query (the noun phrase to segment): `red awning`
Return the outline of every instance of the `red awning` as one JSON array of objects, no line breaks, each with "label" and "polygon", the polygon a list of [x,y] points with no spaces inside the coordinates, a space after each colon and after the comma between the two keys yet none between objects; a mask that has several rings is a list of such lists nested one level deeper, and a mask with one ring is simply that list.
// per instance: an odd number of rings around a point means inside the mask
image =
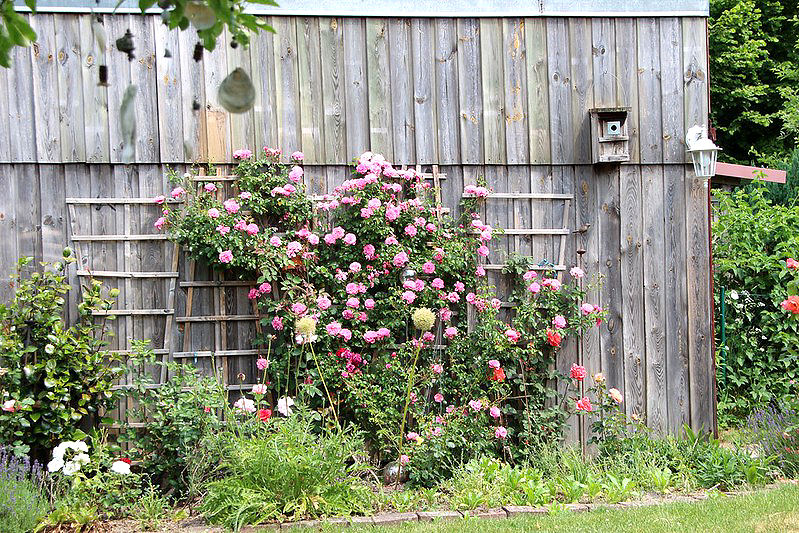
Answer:
[{"label": "red awning", "polygon": [[780,183],[786,183],[786,171],[750,166],[717,162],[716,175],[718,176],[753,180],[762,172],[762,179],[767,182]]}]

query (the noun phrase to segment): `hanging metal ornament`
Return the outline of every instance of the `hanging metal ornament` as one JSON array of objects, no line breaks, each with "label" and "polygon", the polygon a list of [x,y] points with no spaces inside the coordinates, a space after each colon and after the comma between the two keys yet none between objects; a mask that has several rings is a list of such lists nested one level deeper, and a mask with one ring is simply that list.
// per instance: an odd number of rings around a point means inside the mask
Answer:
[{"label": "hanging metal ornament", "polygon": [[255,89],[247,73],[242,68],[237,68],[222,81],[219,87],[218,94],[219,103],[228,111],[232,113],[242,113],[247,111],[252,108],[255,98]]},{"label": "hanging metal ornament", "polygon": [[105,63],[105,55],[107,48],[107,38],[102,21],[101,16],[92,14],[91,19],[91,29],[93,38],[97,45],[97,50],[96,54],[97,58],[100,62],[98,69],[98,86],[108,86],[108,71],[107,66]]},{"label": "hanging metal ornament", "polygon": [[172,55],[171,51],[167,48],[165,48],[164,51],[164,58],[171,58],[172,56]]},{"label": "hanging metal ornament", "polygon": [[213,10],[204,2],[189,1],[186,5],[184,13],[194,27],[199,30],[203,30],[208,29],[214,26],[216,22],[216,16]]},{"label": "hanging metal ornament", "polygon": [[202,44],[203,43],[197,42],[193,50],[193,61],[198,62],[202,60],[204,49],[204,48]]},{"label": "hanging metal ornament", "polygon": [[137,92],[137,86],[131,83],[126,89],[120,107],[120,130],[122,137],[123,144],[122,157],[123,162],[128,163],[133,162],[135,154],[136,121],[135,108],[135,100]]},{"label": "hanging metal ornament", "polygon": [[122,38],[116,39],[116,46],[119,51],[127,54],[129,62],[135,58],[134,52],[135,48],[132,32],[128,28]]}]

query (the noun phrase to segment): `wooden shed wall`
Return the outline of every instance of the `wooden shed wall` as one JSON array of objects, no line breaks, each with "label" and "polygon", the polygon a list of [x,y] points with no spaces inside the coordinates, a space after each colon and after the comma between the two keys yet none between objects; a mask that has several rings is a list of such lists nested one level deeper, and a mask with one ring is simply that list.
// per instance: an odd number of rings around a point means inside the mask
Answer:
[{"label": "wooden shed wall", "polygon": [[[488,224],[508,229],[591,227],[581,236],[507,235],[498,240],[489,258],[496,265],[513,251],[556,262],[564,244],[566,265],[578,264],[603,276],[603,286],[589,297],[610,311],[609,320],[577,342],[565,345],[557,363],[564,371],[577,359],[625,393],[627,412],[642,415],[656,430],[676,432],[683,423],[710,428],[715,420],[706,190],[686,164],[683,136],[687,126],[707,123],[706,23],[702,18],[637,18],[413,19],[273,17],[277,34],[260,34],[248,50],[221,47],[197,64],[190,57],[194,42],[188,33],[165,32],[155,17],[104,15],[108,35],[122,34],[129,26],[137,37],[137,59],[130,63],[119,53],[108,53],[111,87],[96,86],[96,58],[86,15],[42,14],[32,18],[41,39],[32,50],[17,50],[13,69],[0,71],[0,214],[0,272],[8,272],[19,254],[56,260],[63,244],[82,234],[150,234],[158,211],[153,206],[100,204],[67,207],[67,198],[144,198],[165,191],[167,163],[181,172],[192,161],[228,162],[234,148],[280,146],[286,154],[300,148],[306,155],[306,179],[314,192],[325,192],[346,178],[350,160],[369,148],[400,164],[442,165],[444,204],[456,208],[464,186],[483,176],[497,193],[556,192],[575,196],[564,222],[563,202],[489,198],[484,215]],[[136,315],[135,310],[168,309],[171,279],[106,279],[122,290],[118,308],[134,312],[119,318],[113,348],[126,350],[130,338],[151,338],[159,350],[217,350],[222,334],[228,349],[249,350],[254,325],[245,321],[192,324],[192,337],[185,346],[174,318],[186,315],[187,264],[180,258],[174,315]],[[111,271],[171,271],[173,245],[159,241],[81,242],[88,261],[82,268]],[[588,108],[630,105],[631,164],[602,167],[589,165]],[[215,88],[228,71],[241,64],[251,71],[259,96],[253,112],[231,117],[216,105]],[[121,146],[115,116],[126,84],[131,80],[139,85],[137,164],[119,165]],[[245,287],[226,287],[215,293],[202,291],[190,315],[249,314]],[[230,357],[223,373],[230,384],[239,372],[254,376],[253,356]],[[584,420],[574,424],[570,438],[585,436]],[[199,270],[195,279],[212,280],[213,274]],[[492,273],[492,280],[504,291],[503,280]],[[199,113],[190,111],[195,98],[201,104]],[[175,339],[165,348],[168,330]]]}]

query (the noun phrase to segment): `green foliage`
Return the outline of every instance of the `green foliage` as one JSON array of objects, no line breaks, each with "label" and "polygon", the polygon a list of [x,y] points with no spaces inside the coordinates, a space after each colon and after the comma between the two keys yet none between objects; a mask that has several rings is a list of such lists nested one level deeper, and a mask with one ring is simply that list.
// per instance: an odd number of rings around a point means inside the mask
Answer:
[{"label": "green foliage", "polygon": [[[790,207],[774,205],[765,198],[765,190],[761,185],[747,192],[717,193],[718,203],[713,231],[714,270],[717,347],[717,377],[719,385],[719,415],[722,425],[734,424],[745,417],[755,408],[793,395],[796,389],[792,381],[797,378],[796,358],[799,354],[799,322],[779,307],[792,286],[797,283],[797,271],[786,268],[786,259],[799,251],[799,206]],[[724,309],[725,313],[724,330],[721,325],[721,287],[725,290]],[[721,342],[722,330],[726,337],[726,343]]]},{"label": "green foliage", "polygon": [[238,438],[227,433],[220,436],[224,441],[223,470],[220,479],[209,483],[200,507],[201,512],[210,523],[221,524],[236,530],[247,524],[258,524],[268,520],[345,515],[368,512],[371,508],[371,490],[355,476],[366,467],[354,457],[360,452],[363,442],[358,436],[346,431],[324,431],[320,434],[315,432],[313,422],[306,412],[298,410],[290,418],[271,421],[253,438]]},{"label": "green foliage", "polygon": [[12,278],[16,290],[9,305],[0,305],[0,393],[3,403],[12,402],[11,408],[0,411],[0,441],[13,447],[18,454],[31,453],[34,457],[44,458],[57,441],[83,437],[75,426],[99,421],[99,415],[114,403],[112,385],[121,368],[113,367],[114,357],[100,350],[104,346],[105,322],[115,317],[103,316],[99,321],[92,316],[93,311],[108,312],[119,290],[112,289],[106,298],[100,281],[93,280],[83,289],[81,302],[77,307],[79,315],[73,326],[66,326],[63,317],[69,287],[65,267],[75,260],[70,250],[65,249],[65,263],[43,264],[42,272],[33,272],[26,278],[20,273],[33,259],[25,257],[19,261],[17,272]]},{"label": "green foliage", "polygon": [[[188,365],[155,362],[155,353],[150,349],[148,341],[134,341],[133,347],[134,355],[130,360],[129,372],[133,374],[133,388],[128,391],[137,406],[129,415],[145,422],[143,427],[126,427],[123,437],[131,446],[130,455],[141,462],[142,471],[147,473],[151,480],[165,490],[173,491],[176,497],[184,496],[189,488],[187,461],[198,452],[204,438],[218,431],[222,424],[217,415],[227,404],[224,388],[216,378],[199,375],[196,369]],[[162,366],[166,366],[170,376],[169,380],[157,387],[152,387],[154,381],[151,374],[153,367],[157,370]]]},{"label": "green foliage", "polygon": [[[164,10],[161,17],[162,23],[170,29],[189,30],[196,30],[198,41],[206,50],[213,51],[219,38],[226,30],[232,42],[245,46],[249,44],[250,32],[275,31],[263,19],[244,12],[247,4],[258,4],[272,6],[278,6],[274,0],[229,0],[222,2],[207,0],[139,0],[138,4],[142,13],[156,6]],[[10,67],[11,63],[10,53],[15,46],[26,47],[36,40],[36,34],[25,17],[15,12],[13,0],[0,0],[0,67]],[[25,5],[36,15],[36,0],[25,0]],[[208,24],[196,24],[196,17],[206,19]],[[109,45],[115,39],[123,35],[118,35],[109,39]]]},{"label": "green foliage", "polygon": [[719,133],[719,144],[724,147],[724,155],[733,161],[744,162],[762,161],[767,164],[787,157],[796,146],[799,129],[799,62],[799,8],[794,0],[711,0],[710,5],[709,36],[710,82],[713,121]]}]

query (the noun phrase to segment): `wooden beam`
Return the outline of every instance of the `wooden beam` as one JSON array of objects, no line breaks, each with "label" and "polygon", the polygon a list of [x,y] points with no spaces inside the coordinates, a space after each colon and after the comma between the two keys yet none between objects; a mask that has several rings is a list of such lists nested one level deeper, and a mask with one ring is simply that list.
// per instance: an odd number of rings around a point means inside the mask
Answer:
[{"label": "wooden beam", "polygon": [[77,270],[76,275],[84,277],[97,277],[120,278],[177,278],[180,274],[177,272],[134,272],[112,271],[96,270],[98,271],[84,270]]},{"label": "wooden beam", "polygon": [[71,237],[72,241],[78,242],[87,241],[140,241],[163,240],[168,240],[168,236],[164,234],[136,234],[130,235],[112,234],[110,235],[74,235]]}]

